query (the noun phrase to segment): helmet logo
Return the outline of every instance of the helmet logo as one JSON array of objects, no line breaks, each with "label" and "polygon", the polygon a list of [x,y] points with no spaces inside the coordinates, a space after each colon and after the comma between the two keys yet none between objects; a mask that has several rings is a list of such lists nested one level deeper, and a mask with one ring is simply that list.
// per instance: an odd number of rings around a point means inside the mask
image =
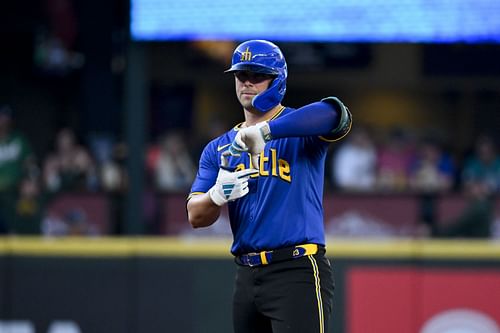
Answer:
[{"label": "helmet logo", "polygon": [[250,61],[252,57],[252,53],[249,51],[249,47],[248,46],[244,52],[242,52],[240,61]]}]

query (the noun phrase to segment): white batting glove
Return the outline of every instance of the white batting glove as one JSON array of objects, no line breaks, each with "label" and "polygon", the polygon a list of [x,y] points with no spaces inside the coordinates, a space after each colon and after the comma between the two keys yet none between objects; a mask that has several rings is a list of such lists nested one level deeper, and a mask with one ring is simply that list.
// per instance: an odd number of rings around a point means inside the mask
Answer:
[{"label": "white batting glove", "polygon": [[252,126],[245,128],[239,130],[228,151],[228,154],[235,156],[240,156],[242,152],[248,151],[251,155],[252,162],[252,166],[258,169],[259,167],[258,161],[260,154],[264,149],[266,143],[272,139],[270,128],[268,122],[264,121]]},{"label": "white batting glove", "polygon": [[221,206],[225,204],[229,201],[235,200],[244,196],[249,192],[248,185],[248,181],[251,176],[258,173],[259,171],[255,169],[247,169],[234,172],[225,169],[226,164],[226,160],[225,156],[221,156],[222,164],[217,177],[216,183],[209,191],[210,198],[216,205]]}]

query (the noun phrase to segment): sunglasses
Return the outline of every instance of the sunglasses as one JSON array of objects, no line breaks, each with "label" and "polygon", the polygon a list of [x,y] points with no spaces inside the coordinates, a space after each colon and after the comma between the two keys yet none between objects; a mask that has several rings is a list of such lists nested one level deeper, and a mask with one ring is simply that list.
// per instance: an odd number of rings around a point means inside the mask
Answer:
[{"label": "sunglasses", "polygon": [[275,78],[275,76],[268,74],[251,72],[249,71],[239,71],[234,73],[235,76],[239,81],[244,82],[248,81],[252,83],[258,83]]}]

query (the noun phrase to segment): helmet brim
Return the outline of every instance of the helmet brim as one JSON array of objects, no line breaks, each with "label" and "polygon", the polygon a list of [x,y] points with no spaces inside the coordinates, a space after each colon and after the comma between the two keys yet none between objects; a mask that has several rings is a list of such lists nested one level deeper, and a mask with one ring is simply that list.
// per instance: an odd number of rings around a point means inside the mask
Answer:
[{"label": "helmet brim", "polygon": [[225,73],[232,73],[240,71],[245,71],[262,74],[277,75],[275,76],[279,75],[279,72],[275,69],[255,63],[239,63],[232,66],[232,67],[225,71]]}]

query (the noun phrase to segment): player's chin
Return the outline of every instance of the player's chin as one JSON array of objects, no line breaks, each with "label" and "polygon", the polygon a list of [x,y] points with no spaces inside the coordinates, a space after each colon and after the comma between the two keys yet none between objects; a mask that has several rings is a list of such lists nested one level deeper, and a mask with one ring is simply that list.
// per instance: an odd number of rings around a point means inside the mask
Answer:
[{"label": "player's chin", "polygon": [[254,96],[252,95],[242,95],[239,100],[240,100],[241,105],[246,109],[251,108],[253,107],[252,102]]}]

